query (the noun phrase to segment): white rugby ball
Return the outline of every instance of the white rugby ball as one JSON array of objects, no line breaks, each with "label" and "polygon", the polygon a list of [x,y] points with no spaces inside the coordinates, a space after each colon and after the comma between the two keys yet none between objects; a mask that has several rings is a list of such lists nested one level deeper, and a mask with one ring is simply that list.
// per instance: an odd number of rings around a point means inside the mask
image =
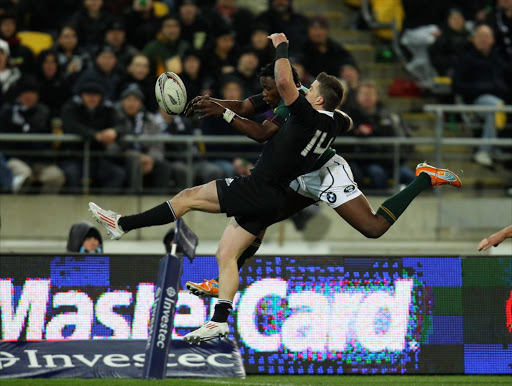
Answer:
[{"label": "white rugby ball", "polygon": [[165,72],[158,77],[155,86],[155,96],[160,107],[168,114],[179,114],[183,112],[187,102],[187,92],[184,84],[178,75],[172,72]]}]

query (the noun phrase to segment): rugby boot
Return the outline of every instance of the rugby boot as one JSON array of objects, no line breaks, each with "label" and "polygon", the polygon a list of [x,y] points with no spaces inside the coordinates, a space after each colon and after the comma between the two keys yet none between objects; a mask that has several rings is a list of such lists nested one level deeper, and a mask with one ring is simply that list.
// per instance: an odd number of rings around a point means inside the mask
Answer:
[{"label": "rugby boot", "polygon": [[421,172],[425,173],[429,175],[431,179],[431,186],[435,187],[443,185],[451,185],[460,188],[461,186],[461,181],[459,177],[453,172],[447,169],[436,168],[436,167],[429,165],[425,162],[424,162],[417,165],[415,175],[418,176]]},{"label": "rugby boot", "polygon": [[199,297],[213,297],[217,298],[219,293],[219,286],[218,282],[214,279],[208,280],[205,279],[203,283],[196,283],[189,281],[186,282],[186,287],[189,291],[191,293]]},{"label": "rugby boot", "polygon": [[102,209],[93,202],[89,202],[89,210],[93,215],[97,222],[104,226],[107,231],[107,234],[111,235],[111,240],[117,240],[121,238],[125,233],[118,225],[118,221],[121,215],[109,210]]},{"label": "rugby boot", "polygon": [[218,338],[226,338],[229,334],[229,327],[227,322],[222,323],[218,322],[209,321],[198,329],[191,332],[183,337],[183,340],[191,344],[198,344]]}]

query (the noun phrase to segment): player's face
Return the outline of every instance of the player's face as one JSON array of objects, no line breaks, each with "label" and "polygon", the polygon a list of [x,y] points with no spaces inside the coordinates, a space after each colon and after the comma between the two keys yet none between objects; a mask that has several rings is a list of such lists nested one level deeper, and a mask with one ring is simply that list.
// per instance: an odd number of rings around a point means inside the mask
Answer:
[{"label": "player's face", "polygon": [[306,100],[312,105],[318,104],[320,96],[319,95],[319,84],[317,80],[315,80],[309,89],[305,94]]},{"label": "player's face", "polygon": [[264,77],[260,77],[260,82],[263,88],[263,92],[262,92],[264,100],[271,108],[276,108],[281,100],[281,97],[279,93],[276,85],[275,80],[267,76],[262,76]]}]

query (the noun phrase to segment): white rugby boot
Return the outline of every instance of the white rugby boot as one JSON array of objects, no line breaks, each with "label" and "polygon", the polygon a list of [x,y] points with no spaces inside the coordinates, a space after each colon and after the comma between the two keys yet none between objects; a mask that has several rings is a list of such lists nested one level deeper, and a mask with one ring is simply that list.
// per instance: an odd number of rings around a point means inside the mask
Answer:
[{"label": "white rugby boot", "polygon": [[118,225],[118,221],[121,215],[109,210],[102,209],[93,202],[89,202],[89,211],[92,212],[93,216],[96,220],[99,223],[105,227],[107,231],[107,234],[111,235],[111,240],[117,240],[121,238],[125,233]]},{"label": "white rugby boot", "polygon": [[229,327],[227,322],[222,323],[218,322],[209,321],[198,329],[191,332],[183,337],[183,340],[188,342],[191,344],[198,344],[218,338],[227,337],[229,334]]}]

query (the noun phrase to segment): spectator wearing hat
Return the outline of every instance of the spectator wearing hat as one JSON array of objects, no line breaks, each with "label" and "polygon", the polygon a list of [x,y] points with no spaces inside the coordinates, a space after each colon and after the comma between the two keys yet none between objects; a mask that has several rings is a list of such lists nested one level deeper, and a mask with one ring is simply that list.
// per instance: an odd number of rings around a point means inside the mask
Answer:
[{"label": "spectator wearing hat", "polygon": [[40,101],[50,108],[50,117],[60,117],[60,110],[69,97],[71,93],[69,81],[63,77],[60,65],[59,65],[57,52],[52,49],[41,51],[37,59],[37,70],[36,74],[41,85],[40,92]]},{"label": "spectator wearing hat", "polygon": [[[111,103],[103,98],[104,92],[104,86],[97,81],[89,80],[80,85],[76,95],[63,106],[62,112],[63,130],[67,133],[80,135],[84,140],[89,141],[91,151],[96,153],[90,160],[89,168],[92,181],[92,186],[104,189],[111,193],[119,193],[123,187],[127,173],[124,164],[118,158],[122,153],[118,142],[123,133],[116,126],[116,113]],[[75,191],[82,188],[83,162],[81,158],[70,158],[62,161],[61,166],[66,175],[66,185]],[[80,152],[83,144],[69,144],[66,148]]]},{"label": "spectator wearing hat", "polygon": [[305,68],[312,76],[316,77],[319,73],[324,71],[330,75],[338,76],[343,65],[349,64],[357,67],[355,60],[351,54],[342,46],[329,37],[328,22],[325,17],[319,16],[310,19],[308,27],[308,38],[305,44],[303,54],[305,59],[304,64]]},{"label": "spectator wearing hat", "polygon": [[157,111],[158,105],[154,93],[156,78],[150,71],[150,67],[149,60],[146,55],[139,53],[133,56],[127,68],[127,73],[124,77],[121,83],[121,90],[125,89],[130,85],[135,84],[140,88],[144,96],[144,103],[146,110],[153,113]]},{"label": "spectator wearing hat", "polygon": [[236,0],[216,0],[214,8],[205,16],[210,23],[210,30],[215,31],[215,29],[222,28],[228,29],[234,31],[239,46],[244,46],[250,43],[251,29],[254,22],[254,16],[251,11],[245,8],[236,6]]},{"label": "spectator wearing hat", "polygon": [[0,39],[0,105],[7,101],[13,101],[15,98],[15,86],[17,82],[21,77],[21,71],[16,67],[12,67],[9,60],[10,56],[9,44],[5,41]]},{"label": "spectator wearing hat", "polygon": [[268,37],[270,35],[270,31],[269,27],[265,24],[261,23],[257,23],[252,30],[251,38],[249,48],[253,50],[257,53],[260,66],[270,62],[274,60],[275,56],[275,49],[272,44]]},{"label": "spectator wearing hat", "polygon": [[251,50],[244,50],[239,57],[235,73],[234,74],[238,79],[241,86],[244,91],[241,100],[249,97],[249,96],[258,94],[261,89],[260,81],[258,74],[259,63],[257,54]]},{"label": "spectator wearing hat", "polygon": [[75,82],[81,72],[85,71],[89,67],[91,59],[89,53],[84,49],[78,46],[78,33],[76,27],[70,24],[66,24],[61,27],[55,44],[53,48],[56,52],[59,65],[62,70],[63,77],[71,84]]},{"label": "spectator wearing hat", "polygon": [[103,253],[103,240],[101,235],[97,228],[87,221],[81,221],[72,225],[70,229],[67,242],[66,251],[72,253]]},{"label": "spectator wearing hat", "polygon": [[102,45],[98,51],[95,58],[95,66],[81,74],[77,80],[74,87],[74,92],[75,94],[82,84],[92,80],[102,84],[104,88],[104,97],[106,100],[115,101],[118,99],[121,80],[122,80],[120,71],[117,71],[117,58],[112,48],[108,45]]},{"label": "spectator wearing hat", "polygon": [[180,76],[186,88],[188,101],[192,100],[195,96],[200,95],[211,94],[211,90],[205,89],[205,82],[202,69],[202,61],[200,52],[196,50],[188,50],[183,59],[183,71]]},{"label": "spectator wearing hat", "polygon": [[[21,151],[20,156],[15,155],[8,160],[8,165],[13,174],[16,187],[38,185],[41,193],[59,193],[65,181],[64,172],[55,164],[53,158],[43,157],[37,153],[51,148],[51,143],[34,141],[18,143],[10,142],[2,144],[2,150]],[[29,134],[47,134],[51,133],[49,124],[50,114],[49,108],[39,102],[39,94],[40,86],[34,77],[26,76],[17,84],[18,96],[14,103],[5,104],[0,111],[0,131],[4,133]],[[31,152],[26,154],[23,152]]]},{"label": "spectator wearing hat", "polygon": [[219,93],[219,86],[223,76],[225,75],[234,73],[237,64],[238,54],[238,50],[237,50],[234,31],[226,27],[221,27],[215,31],[214,39],[204,56],[208,60],[202,61],[205,65],[205,74],[207,74],[206,87],[212,89],[214,93]]},{"label": "spectator wearing hat", "polygon": [[201,13],[201,11],[197,6],[195,0],[184,0],[179,7],[179,18],[181,25],[181,37],[188,42],[190,47],[199,50],[203,48],[209,33],[209,27],[208,23]]},{"label": "spectator wearing hat", "polygon": [[189,44],[181,38],[181,29],[179,20],[174,16],[167,16],[162,22],[159,36],[155,39],[149,42],[143,49],[143,53],[147,55],[150,60],[151,66],[151,72],[157,76],[167,70],[179,73],[181,70],[181,58],[189,47]]},{"label": "spectator wearing hat", "polygon": [[71,19],[71,22],[77,26],[80,46],[90,49],[101,45],[103,42],[106,29],[111,20],[111,15],[103,9],[103,0],[83,0],[83,7],[74,14]]},{"label": "spectator wearing hat", "polygon": [[307,31],[308,21],[305,16],[293,10],[292,0],[269,0],[269,6],[268,10],[260,14],[257,20],[258,23],[262,23],[267,25],[271,33],[281,32],[285,34],[292,43],[289,48],[291,56],[301,54],[302,49],[307,39],[308,34]]},{"label": "spectator wearing hat", "polygon": [[108,25],[105,34],[105,44],[109,45],[112,49],[117,58],[118,63],[120,68],[124,69],[128,66],[132,58],[138,51],[135,47],[131,45],[126,42],[126,35],[125,24],[121,20],[117,19],[113,19]]},{"label": "spectator wearing hat", "polygon": [[[161,193],[159,194],[167,193],[171,185],[172,173],[172,166],[165,160],[164,153],[164,144],[161,142],[141,143],[135,142],[126,144],[123,147],[127,160],[129,166],[131,182],[130,187],[134,189],[134,192],[142,192],[142,188],[150,188],[152,192]],[[145,111],[143,103],[144,95],[137,85],[132,84],[121,93],[121,100],[116,106],[118,130],[136,137],[141,135],[150,136],[154,136],[159,134],[160,130],[154,119],[153,115]]]},{"label": "spectator wearing hat", "polygon": [[34,55],[30,49],[22,44],[20,40],[17,36],[17,26],[16,15],[13,13],[6,13],[0,17],[0,38],[6,41],[9,45],[11,65],[18,67],[24,75],[25,74],[34,71]]}]

